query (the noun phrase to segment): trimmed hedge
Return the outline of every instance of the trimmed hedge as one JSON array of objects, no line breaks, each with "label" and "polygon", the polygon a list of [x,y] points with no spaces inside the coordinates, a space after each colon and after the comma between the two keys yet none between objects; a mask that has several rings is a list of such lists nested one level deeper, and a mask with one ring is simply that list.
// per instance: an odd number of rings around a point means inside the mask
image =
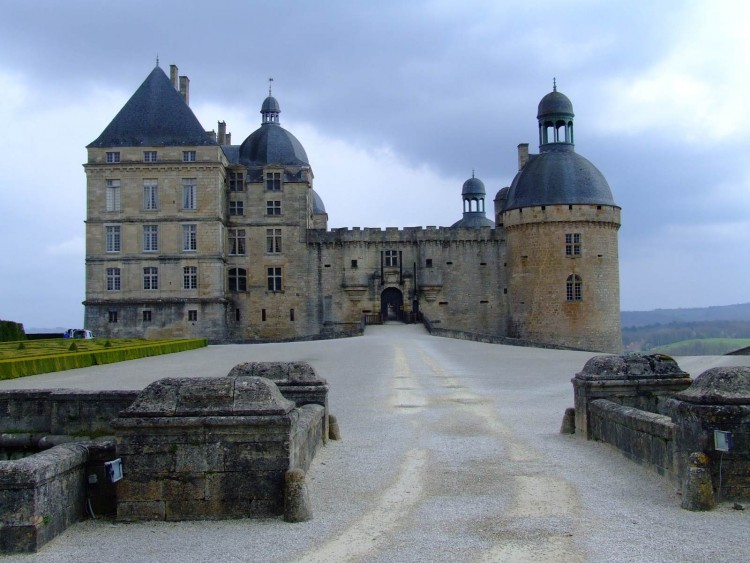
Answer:
[{"label": "trimmed hedge", "polygon": [[187,339],[183,340],[147,342],[133,346],[127,346],[89,351],[64,353],[0,360],[0,380],[17,378],[42,373],[46,373],[113,363],[158,355],[180,352],[207,346],[207,339]]},{"label": "trimmed hedge", "polygon": [[26,338],[25,332],[22,324],[11,321],[0,320],[0,342],[16,341],[21,340],[25,340]]}]

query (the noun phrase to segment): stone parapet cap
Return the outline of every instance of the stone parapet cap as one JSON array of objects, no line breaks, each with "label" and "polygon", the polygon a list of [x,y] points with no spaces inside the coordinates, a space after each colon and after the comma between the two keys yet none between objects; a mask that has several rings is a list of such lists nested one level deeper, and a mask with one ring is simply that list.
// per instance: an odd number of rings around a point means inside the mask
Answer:
[{"label": "stone parapet cap", "polygon": [[677,399],[695,404],[716,405],[750,405],[750,367],[738,366],[736,367],[716,367],[705,371],[696,378],[689,388],[675,395]]},{"label": "stone parapet cap", "polygon": [[227,376],[229,378],[252,377],[262,377],[270,380],[279,385],[319,386],[326,385],[327,381],[317,375],[313,367],[305,362],[246,362],[234,366]]},{"label": "stone parapet cap", "polygon": [[626,354],[622,355],[602,355],[593,357],[586,363],[581,371],[575,375],[575,379],[591,381],[610,380],[621,380],[625,381],[640,380],[654,380],[673,379],[690,380],[690,375],[680,369],[675,360],[670,356],[659,354],[648,355],[644,354]]},{"label": "stone parapet cap", "polygon": [[167,378],[152,383],[142,391],[132,405],[120,413],[120,421],[124,418],[183,417],[240,416],[264,416],[288,414],[294,407],[294,403],[283,398],[278,388],[272,381],[259,377],[228,378]]}]

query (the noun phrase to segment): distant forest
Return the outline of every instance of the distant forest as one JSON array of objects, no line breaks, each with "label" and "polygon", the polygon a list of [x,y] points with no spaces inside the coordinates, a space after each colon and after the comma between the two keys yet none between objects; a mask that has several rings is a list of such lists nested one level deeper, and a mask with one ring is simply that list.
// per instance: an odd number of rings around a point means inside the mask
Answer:
[{"label": "distant forest", "polygon": [[691,355],[722,354],[750,345],[750,303],[737,305],[686,309],[660,309],[652,311],[623,311],[621,315],[622,323],[623,343],[626,351],[656,351],[677,355]]}]

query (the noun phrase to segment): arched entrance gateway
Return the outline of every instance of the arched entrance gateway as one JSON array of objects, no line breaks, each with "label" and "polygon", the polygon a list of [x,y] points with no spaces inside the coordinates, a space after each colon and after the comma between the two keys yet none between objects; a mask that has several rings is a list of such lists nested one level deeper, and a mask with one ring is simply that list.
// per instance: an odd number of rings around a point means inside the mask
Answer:
[{"label": "arched entrance gateway", "polygon": [[392,287],[384,289],[381,295],[381,314],[384,322],[385,321],[403,320],[403,294],[399,289]]}]

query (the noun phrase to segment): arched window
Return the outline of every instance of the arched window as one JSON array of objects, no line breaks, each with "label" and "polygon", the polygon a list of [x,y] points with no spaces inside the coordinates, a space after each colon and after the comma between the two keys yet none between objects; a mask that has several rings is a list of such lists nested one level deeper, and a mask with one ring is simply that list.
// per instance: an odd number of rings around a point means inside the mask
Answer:
[{"label": "arched window", "polygon": [[566,286],[566,298],[568,302],[581,301],[582,299],[582,281],[580,275],[571,275],[567,277]]},{"label": "arched window", "polygon": [[228,272],[228,287],[229,291],[246,291],[247,287],[247,278],[246,269],[242,268],[231,268]]}]

